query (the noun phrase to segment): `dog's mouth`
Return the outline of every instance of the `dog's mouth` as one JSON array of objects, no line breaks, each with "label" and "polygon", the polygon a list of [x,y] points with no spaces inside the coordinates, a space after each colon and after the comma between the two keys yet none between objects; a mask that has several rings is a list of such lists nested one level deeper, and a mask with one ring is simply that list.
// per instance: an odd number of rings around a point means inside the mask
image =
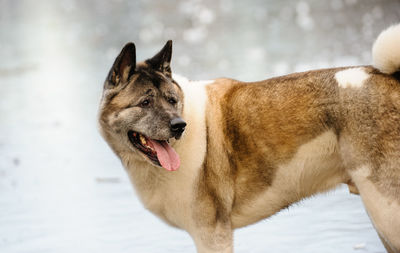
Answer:
[{"label": "dog's mouth", "polygon": [[128,131],[128,137],[133,146],[146,156],[154,165],[160,166],[164,168],[169,171],[174,171],[178,169],[180,165],[180,160],[178,155],[174,149],[170,146],[167,140],[156,140],[149,138],[142,134],[132,131]]}]

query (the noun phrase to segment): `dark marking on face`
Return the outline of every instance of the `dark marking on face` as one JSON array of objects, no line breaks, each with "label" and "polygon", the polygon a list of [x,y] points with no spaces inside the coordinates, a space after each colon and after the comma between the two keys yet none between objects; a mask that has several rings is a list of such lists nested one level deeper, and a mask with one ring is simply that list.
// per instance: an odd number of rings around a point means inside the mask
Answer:
[{"label": "dark marking on face", "polygon": [[160,88],[161,83],[165,82],[166,81],[166,77],[161,74],[163,73],[153,70],[155,69],[152,69],[146,65],[145,65],[137,68],[136,71],[138,75],[138,77],[136,81],[138,83],[150,83],[154,85],[157,89]]}]

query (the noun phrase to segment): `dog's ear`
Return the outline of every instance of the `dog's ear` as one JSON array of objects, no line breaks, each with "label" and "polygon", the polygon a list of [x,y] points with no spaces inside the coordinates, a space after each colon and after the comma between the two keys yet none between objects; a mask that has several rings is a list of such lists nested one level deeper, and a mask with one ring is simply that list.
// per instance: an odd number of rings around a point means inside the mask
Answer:
[{"label": "dog's ear", "polygon": [[146,61],[151,67],[162,72],[166,75],[170,77],[171,77],[171,69],[170,65],[172,53],[172,40],[168,40],[167,42],[161,50],[161,51],[156,54],[155,56],[150,59]]},{"label": "dog's ear", "polygon": [[106,80],[105,88],[111,88],[115,87],[121,83],[127,82],[133,74],[135,70],[136,64],[136,51],[134,43],[130,42],[125,45],[116,59],[110,71]]}]

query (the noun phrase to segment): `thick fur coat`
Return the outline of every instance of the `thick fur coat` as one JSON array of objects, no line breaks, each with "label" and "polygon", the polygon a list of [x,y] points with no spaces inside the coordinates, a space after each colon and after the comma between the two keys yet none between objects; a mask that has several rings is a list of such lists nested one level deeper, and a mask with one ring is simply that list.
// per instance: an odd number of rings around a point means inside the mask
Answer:
[{"label": "thick fur coat", "polygon": [[374,66],[363,66],[316,70],[273,78],[258,82],[247,83],[230,79],[221,79],[194,82],[173,74],[170,67],[172,42],[168,42],[158,54],[144,62],[136,63],[134,43],[127,44],[116,60],[106,80],[99,113],[100,130],[103,136],[115,153],[121,160],[144,206],[169,224],[186,230],[192,237],[199,252],[233,252],[233,230],[259,221],[308,196],[331,189],[342,183],[348,183],[353,192],[359,192],[370,217],[388,252],[400,252],[400,37],[400,24],[389,28],[380,34],[373,47]]}]

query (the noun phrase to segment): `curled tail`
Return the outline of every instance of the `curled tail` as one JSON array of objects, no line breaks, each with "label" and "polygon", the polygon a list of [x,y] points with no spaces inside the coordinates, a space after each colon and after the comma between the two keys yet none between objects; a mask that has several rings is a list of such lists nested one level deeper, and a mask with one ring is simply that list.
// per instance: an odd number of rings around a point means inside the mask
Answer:
[{"label": "curled tail", "polygon": [[392,74],[400,70],[400,24],[397,24],[390,27],[380,33],[374,44],[372,49],[373,63],[374,67],[378,69],[383,73]]}]

